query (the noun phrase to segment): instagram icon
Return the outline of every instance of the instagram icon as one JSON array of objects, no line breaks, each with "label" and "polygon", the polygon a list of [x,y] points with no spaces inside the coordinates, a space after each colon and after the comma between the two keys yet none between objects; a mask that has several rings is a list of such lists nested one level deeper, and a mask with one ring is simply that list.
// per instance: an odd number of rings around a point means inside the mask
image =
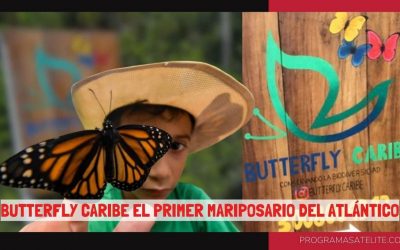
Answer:
[{"label": "instagram icon", "polygon": [[309,199],[309,188],[306,186],[299,186],[294,189],[294,195],[295,199]]}]

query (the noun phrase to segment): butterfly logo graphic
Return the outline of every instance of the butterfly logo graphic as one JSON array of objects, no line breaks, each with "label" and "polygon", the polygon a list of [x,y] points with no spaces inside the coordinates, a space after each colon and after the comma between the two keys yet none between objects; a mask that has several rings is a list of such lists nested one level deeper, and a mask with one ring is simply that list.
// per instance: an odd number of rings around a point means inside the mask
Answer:
[{"label": "butterfly logo graphic", "polygon": [[359,33],[367,19],[367,17],[365,16],[356,16],[349,20],[348,18],[348,14],[345,12],[337,12],[334,19],[330,22],[329,30],[332,34],[336,34],[344,30],[344,39],[348,42],[353,41],[359,34]]},{"label": "butterfly logo graphic", "polygon": [[20,188],[38,188],[57,192],[69,199],[100,199],[104,194],[107,182],[122,190],[129,191],[135,190],[141,186],[147,178],[151,168],[171,147],[172,139],[168,133],[156,127],[144,125],[125,125],[115,128],[109,120],[105,118],[102,129],[79,131],[61,136],[57,138],[47,140],[31,146],[14,155],[0,165],[0,184]]},{"label": "butterfly logo graphic", "polygon": [[[281,50],[273,37],[272,32],[268,32],[266,43],[267,50],[265,55],[266,65],[266,86],[269,94],[269,98],[278,117],[287,130],[296,136],[306,141],[321,143],[327,143],[342,140],[363,130],[376,120],[385,106],[387,100],[389,88],[394,81],[390,79],[379,83],[367,93],[365,97],[356,104],[338,113],[332,114],[332,110],[339,95],[340,81],[337,72],[330,63],[322,58],[303,55],[290,55]],[[311,125],[310,129],[316,129],[334,124],[342,121],[356,114],[367,107],[371,102],[375,102],[370,112],[359,121],[352,126],[341,131],[322,135],[309,132],[299,127],[286,110],[284,103],[280,98],[280,91],[278,87],[276,69],[277,64],[289,70],[305,70],[319,73],[325,78],[328,85],[328,91],[327,96],[318,114]],[[247,133],[243,136],[247,140],[273,140],[286,137],[287,133],[283,130],[279,128],[262,115],[259,109],[255,108],[253,114],[269,127],[276,131],[276,135],[255,135]],[[345,45],[343,50],[347,49],[353,47]],[[369,46],[362,46],[367,48]]]},{"label": "butterfly logo graphic", "polygon": [[398,32],[392,34],[384,41],[382,41],[381,37],[375,32],[371,30],[367,30],[367,34],[368,42],[371,45],[371,49],[369,50],[367,55],[369,59],[374,60],[378,59],[381,55],[386,62],[391,62],[395,57],[398,42],[399,36],[400,38],[400,33]]},{"label": "butterfly logo graphic", "polygon": [[353,41],[352,42],[348,42],[344,39],[343,39],[341,44],[338,49],[338,55],[340,59],[344,59],[348,57],[350,55],[352,55],[352,59],[351,62],[354,67],[357,67],[361,65],[364,59],[364,58],[371,49],[373,47],[369,44],[364,44],[357,47]]}]

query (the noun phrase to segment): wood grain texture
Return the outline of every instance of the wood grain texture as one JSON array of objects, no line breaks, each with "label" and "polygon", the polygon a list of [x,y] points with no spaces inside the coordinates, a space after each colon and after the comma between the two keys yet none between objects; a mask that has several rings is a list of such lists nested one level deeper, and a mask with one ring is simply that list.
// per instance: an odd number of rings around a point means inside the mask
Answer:
[{"label": "wood grain texture", "polygon": [[[400,62],[399,53],[392,62],[385,62],[381,56],[378,60],[367,60],[367,69],[368,91],[384,80],[393,79],[394,81],[389,89],[388,99],[383,111],[378,118],[369,128],[369,145],[384,144],[390,142],[400,141],[400,131],[399,127],[400,121],[400,85],[400,76],[399,72],[400,66]],[[371,162],[369,164],[381,168],[380,174],[371,175],[371,193],[375,196],[387,195],[392,199],[400,199],[400,187],[399,182],[400,180],[399,159],[383,161]],[[384,41],[390,35],[395,32],[400,32],[400,13],[368,13],[367,28],[372,30],[379,34]],[[400,231],[400,222],[372,222],[372,231]]]},{"label": "wood grain texture", "polygon": [[[269,99],[266,83],[265,60],[265,52],[266,36],[268,31],[272,31],[275,37],[279,37],[277,17],[277,13],[245,13],[243,16],[243,82],[248,86],[255,97],[256,105],[267,118],[274,124],[285,130],[285,127],[276,116],[270,102],[263,101]],[[285,137],[284,139],[269,141],[244,141],[244,162],[254,162],[283,157],[288,155],[288,148]],[[291,198],[291,193],[290,188],[280,188],[279,183],[282,181],[291,181],[288,176],[284,176],[280,173],[276,178],[271,181],[262,181],[247,183],[243,180],[243,190],[244,198],[273,199],[287,199]],[[250,132],[254,135],[274,135],[275,131],[265,126],[260,120],[253,117],[249,126],[243,132]],[[279,226],[275,223],[265,222],[246,222],[244,225],[244,231],[277,231]],[[281,75],[279,72],[277,82],[279,83],[280,93],[283,93]]]},{"label": "wood grain texture", "polygon": [[[315,171],[261,180],[255,183],[247,183],[243,178],[243,198],[248,199],[284,199],[293,198],[294,190],[300,187],[301,180],[316,178],[318,181],[307,184],[308,188],[315,191],[310,199],[370,199],[375,196],[386,195],[393,199],[398,199],[399,191],[400,171],[396,170],[399,160],[383,161],[376,163],[367,162],[360,164],[353,163],[352,154],[354,147],[368,148],[370,144],[394,142],[400,139],[398,124],[399,101],[400,88],[395,81],[389,89],[388,102],[376,121],[372,122],[368,128],[342,140],[326,143],[317,143],[300,139],[289,131],[286,138],[268,141],[244,141],[244,162],[253,162],[282,157],[292,157],[319,152],[329,155],[329,151],[341,150],[338,160],[337,168],[333,168],[332,162],[329,170],[322,170],[319,162]],[[354,67],[351,63],[351,55],[345,59],[339,59],[338,50],[345,33],[333,34],[329,32],[330,21],[335,17],[335,13],[247,13],[243,19],[243,81],[255,95],[256,105],[264,116],[274,124],[286,131],[285,127],[280,121],[272,105],[266,88],[265,67],[265,44],[267,32],[271,31],[281,50],[290,55],[304,55],[322,58],[331,64],[336,71],[340,80],[338,97],[328,115],[338,114],[352,107],[361,101],[377,83],[399,76],[397,59],[390,63],[364,59],[364,63],[359,67]],[[329,88],[326,78],[321,74],[307,70],[292,70],[277,66],[276,70],[280,99],[284,104],[286,111],[298,127],[310,134],[321,135],[334,134],[345,130],[361,122],[371,111],[376,101],[346,119],[318,129],[311,129],[311,125],[326,99]],[[361,14],[369,17],[355,41],[357,46],[367,43],[366,28],[374,27],[385,38],[399,27],[399,13],[348,13],[350,18]],[[399,231],[399,223],[367,222],[351,222],[361,231]],[[343,230],[349,228],[349,222],[337,222],[320,226],[302,227],[295,223],[289,228],[303,231],[330,231]],[[254,116],[244,131],[253,134],[263,134],[274,133]],[[248,231],[278,231],[276,223],[246,222],[244,228]],[[362,188],[337,192],[323,192],[322,188],[356,181],[362,184]],[[320,178],[355,171],[368,171],[377,166],[382,169],[379,173],[358,175],[334,179]],[[293,186],[281,188],[278,184],[289,179]],[[268,190],[280,190],[271,194]]]}]

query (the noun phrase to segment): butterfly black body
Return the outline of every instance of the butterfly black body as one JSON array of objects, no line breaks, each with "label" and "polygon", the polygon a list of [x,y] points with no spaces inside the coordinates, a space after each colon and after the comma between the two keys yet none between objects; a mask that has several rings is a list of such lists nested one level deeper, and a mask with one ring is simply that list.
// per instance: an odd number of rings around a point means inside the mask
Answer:
[{"label": "butterfly black body", "polygon": [[[117,130],[113,127],[111,122],[107,119],[103,124],[103,130],[101,131],[103,135],[102,139],[102,143],[103,145],[106,149],[106,163],[107,165],[111,165],[113,161],[112,162],[113,156],[112,158],[113,150],[113,145],[117,144],[120,140]],[[105,173],[107,178],[111,178],[112,175],[111,168],[106,168],[106,172]]]},{"label": "butterfly black body", "polygon": [[33,145],[16,154],[0,165],[0,184],[22,188],[40,188],[57,192],[70,199],[97,199],[102,198],[107,182],[118,188],[127,191],[132,191],[140,187],[146,179],[150,171],[151,166],[167,152],[171,144],[171,137],[167,132],[155,127],[143,125],[125,125],[117,128],[113,128],[111,121],[105,120],[102,129],[79,131]]}]

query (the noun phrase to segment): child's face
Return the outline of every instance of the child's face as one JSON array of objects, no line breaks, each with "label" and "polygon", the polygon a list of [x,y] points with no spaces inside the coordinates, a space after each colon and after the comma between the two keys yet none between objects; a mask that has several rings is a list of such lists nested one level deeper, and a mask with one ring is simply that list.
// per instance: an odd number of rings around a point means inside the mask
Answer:
[{"label": "child's face", "polygon": [[188,114],[183,114],[178,116],[171,120],[166,120],[160,117],[151,117],[147,115],[129,114],[124,114],[121,118],[121,125],[134,124],[142,124],[155,126],[166,131],[172,136],[174,146],[159,160],[156,163],[152,168],[148,177],[141,188],[138,189],[133,192],[123,192],[124,197],[128,199],[164,199],[172,192],[179,180],[183,171],[188,154],[188,148],[190,141],[192,126],[191,121]]}]

